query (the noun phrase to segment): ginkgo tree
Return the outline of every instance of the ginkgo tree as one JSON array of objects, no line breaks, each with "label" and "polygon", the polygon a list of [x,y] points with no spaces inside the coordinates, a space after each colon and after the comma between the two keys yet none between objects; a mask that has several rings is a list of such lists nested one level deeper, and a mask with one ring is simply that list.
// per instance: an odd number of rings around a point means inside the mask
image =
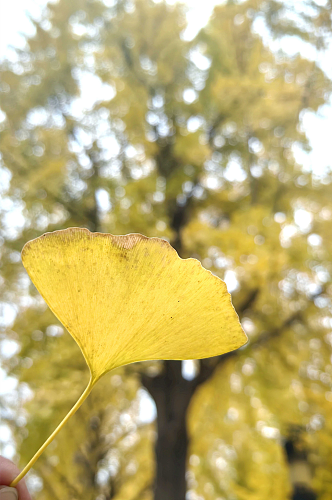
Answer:
[{"label": "ginkgo tree", "polygon": [[[190,42],[183,35],[186,25],[183,6],[149,0],[100,2],[50,2],[27,46],[1,65],[1,134],[3,201],[1,208],[2,266],[1,302],[16,306],[12,324],[3,329],[2,335],[21,349],[3,364],[20,381],[19,394],[31,398],[21,407],[8,398],[5,419],[12,426],[23,466],[47,438],[89,381],[82,353],[29,282],[19,260],[23,244],[43,233],[75,226],[117,235],[137,232],[168,239],[182,258],[193,257],[229,284],[235,308],[250,339],[248,347],[218,357],[192,362],[189,375],[180,361],[135,363],[119,369],[98,381],[88,400],[35,464],[36,495],[47,499],[83,496],[128,499],[182,500],[187,497],[283,500],[292,493],[280,435],[286,435],[290,424],[301,426],[311,453],[308,459],[315,468],[313,487],[322,500],[331,498],[331,392],[330,330],[331,222],[330,171],[316,173],[302,167],[295,152],[310,150],[301,117],[310,117],[329,100],[331,81],[306,50],[296,54],[269,47],[269,36],[303,41],[311,50],[322,51],[331,34],[331,4],[320,2],[228,2],[216,8],[207,26]],[[138,408],[144,395],[141,382],[156,404],[156,425],[141,421]],[[96,86],[86,92],[86,81]]]}]

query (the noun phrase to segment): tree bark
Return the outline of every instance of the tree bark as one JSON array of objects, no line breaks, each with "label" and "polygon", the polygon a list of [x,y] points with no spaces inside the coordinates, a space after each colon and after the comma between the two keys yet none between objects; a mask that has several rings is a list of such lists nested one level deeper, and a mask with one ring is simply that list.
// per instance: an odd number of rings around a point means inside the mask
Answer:
[{"label": "tree bark", "polygon": [[291,500],[317,500],[317,495],[312,487],[312,478],[313,472],[312,467],[308,460],[308,455],[307,451],[301,443],[301,434],[305,431],[300,427],[292,427],[290,435],[284,443],[284,448],[289,466],[290,480],[293,490]]},{"label": "tree bark", "polygon": [[154,400],[157,408],[157,429],[158,435],[155,446],[156,460],[156,472],[154,492],[154,500],[185,500],[186,490],[186,480],[185,476],[188,445],[187,425],[186,421],[187,411],[191,398],[196,386],[190,381],[183,379],[181,371],[181,361],[166,361],[164,365],[164,372],[155,378],[151,378],[143,375],[142,382]]},{"label": "tree bark", "polygon": [[[186,488],[186,481],[185,477],[188,442],[188,438],[186,424],[186,415],[182,413],[170,417],[166,420],[159,418],[157,419],[158,437],[155,448],[157,469],[156,473],[155,492],[154,496],[155,500],[185,500]],[[163,416],[159,408],[158,415]]]}]

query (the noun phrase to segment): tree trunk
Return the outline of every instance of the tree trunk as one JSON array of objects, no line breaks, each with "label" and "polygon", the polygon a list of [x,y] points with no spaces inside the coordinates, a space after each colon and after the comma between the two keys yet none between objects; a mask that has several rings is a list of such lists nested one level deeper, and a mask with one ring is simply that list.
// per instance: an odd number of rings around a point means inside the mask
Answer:
[{"label": "tree trunk", "polygon": [[181,371],[181,361],[166,361],[164,372],[155,378],[144,376],[142,381],[154,400],[157,408],[157,429],[158,435],[155,446],[156,458],[156,473],[154,493],[154,500],[185,500],[186,490],[186,480],[185,476],[188,445],[187,425],[186,420],[188,406],[196,386],[190,381],[183,379]]},{"label": "tree trunk", "polygon": [[[186,482],[185,477],[188,442],[185,415],[179,415],[178,418],[161,421],[159,417],[157,421],[158,431],[158,437],[155,448],[157,467],[154,500],[185,500],[186,488]],[[162,416],[160,410],[158,410],[158,415]]]},{"label": "tree trunk", "polygon": [[312,487],[312,468],[308,460],[307,451],[301,443],[301,434],[305,431],[300,427],[293,427],[291,434],[284,443],[284,447],[289,465],[289,470],[290,480],[293,490],[291,500],[316,500],[317,496]]},{"label": "tree trunk", "polygon": [[[187,430],[187,410],[192,397],[197,387],[213,374],[213,370],[201,370],[200,376],[190,382],[182,377],[182,361],[164,361],[164,371],[156,377],[152,378],[143,374],[141,378],[142,382],[154,400],[157,408],[157,437],[155,446],[156,468],[154,491],[154,500],[185,500],[186,494],[186,469],[188,446],[189,442]],[[182,237],[181,232],[186,223],[192,198],[188,196],[185,205],[179,205],[173,200],[169,207],[170,226],[174,232],[173,239],[171,243],[181,257],[182,251]],[[158,170],[162,176],[170,172],[178,166],[171,154],[172,144],[168,144],[161,152],[157,159]]]}]

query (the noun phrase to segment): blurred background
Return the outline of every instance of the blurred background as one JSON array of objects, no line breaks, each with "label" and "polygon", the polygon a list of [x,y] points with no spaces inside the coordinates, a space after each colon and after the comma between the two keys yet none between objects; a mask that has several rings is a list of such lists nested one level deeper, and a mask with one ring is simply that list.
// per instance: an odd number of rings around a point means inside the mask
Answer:
[{"label": "blurred background", "polygon": [[70,409],[86,385],[89,376],[82,355],[31,284],[20,260],[22,245],[44,232],[74,226],[116,234],[136,232],[168,239],[183,258],[194,257],[226,282],[250,344],[223,357],[200,361],[136,363],[110,373],[99,382],[87,401],[40,458],[27,480],[36,499],[147,500],[328,500],[332,499],[332,259],[331,91],[332,87],[332,0],[190,2],[184,3],[162,0],[85,0],[31,1],[1,4],[0,119],[0,454],[24,465]]}]

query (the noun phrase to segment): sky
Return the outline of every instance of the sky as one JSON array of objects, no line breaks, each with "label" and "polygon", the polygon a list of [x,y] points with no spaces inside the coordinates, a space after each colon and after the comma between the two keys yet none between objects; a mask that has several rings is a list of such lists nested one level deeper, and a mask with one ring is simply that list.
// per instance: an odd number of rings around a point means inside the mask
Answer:
[{"label": "sky", "polygon": [[[3,54],[9,44],[18,45],[22,44],[22,38],[19,33],[23,32],[27,33],[31,32],[31,27],[29,26],[28,15],[37,16],[42,6],[46,4],[46,0],[0,0],[0,56]],[[188,20],[191,28],[188,31],[188,35],[194,35],[200,27],[206,23],[212,11],[214,6],[221,2],[219,0],[186,0],[190,7],[190,11],[188,15]],[[175,3],[171,0],[169,0],[169,3]]]}]

